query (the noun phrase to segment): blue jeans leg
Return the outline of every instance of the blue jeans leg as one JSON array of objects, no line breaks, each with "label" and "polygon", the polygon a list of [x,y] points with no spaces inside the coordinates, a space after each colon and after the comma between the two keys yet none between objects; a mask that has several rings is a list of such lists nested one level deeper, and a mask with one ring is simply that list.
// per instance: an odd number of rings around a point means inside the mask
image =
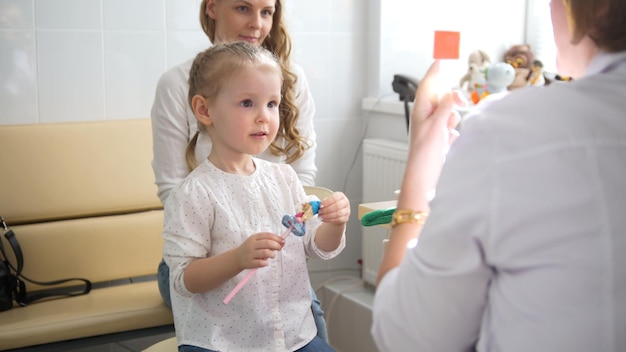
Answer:
[{"label": "blue jeans leg", "polygon": [[317,335],[314,339],[305,346],[297,350],[296,352],[335,352],[335,351],[328,343],[324,341],[318,336]]},{"label": "blue jeans leg", "polygon": [[324,316],[324,313],[321,307],[321,303],[318,298],[314,289],[311,286],[312,302],[312,311],[315,322],[317,329],[317,336],[321,338],[324,342],[328,343],[328,335],[327,328]]},{"label": "blue jeans leg", "polygon": [[169,268],[163,259],[158,266],[157,275],[158,287],[163,300],[166,305],[171,308],[170,290],[169,279]]}]

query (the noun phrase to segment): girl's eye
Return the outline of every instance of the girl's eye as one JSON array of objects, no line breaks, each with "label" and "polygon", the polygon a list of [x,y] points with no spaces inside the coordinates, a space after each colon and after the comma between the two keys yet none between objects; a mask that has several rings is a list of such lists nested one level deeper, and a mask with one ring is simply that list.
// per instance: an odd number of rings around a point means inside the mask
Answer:
[{"label": "girl's eye", "polygon": [[239,104],[243,107],[252,107],[253,103],[252,100],[248,99],[244,100]]},{"label": "girl's eye", "polygon": [[264,10],[263,9],[262,14],[266,16],[271,17],[273,16],[273,11],[269,10]]},{"label": "girl's eye", "polygon": [[275,108],[279,105],[278,104],[276,101],[272,101],[270,102],[269,102],[267,106],[269,107],[267,108]]},{"label": "girl's eye", "polygon": [[244,12],[248,10],[249,9],[245,6],[237,6],[236,9],[237,10],[241,12]]}]

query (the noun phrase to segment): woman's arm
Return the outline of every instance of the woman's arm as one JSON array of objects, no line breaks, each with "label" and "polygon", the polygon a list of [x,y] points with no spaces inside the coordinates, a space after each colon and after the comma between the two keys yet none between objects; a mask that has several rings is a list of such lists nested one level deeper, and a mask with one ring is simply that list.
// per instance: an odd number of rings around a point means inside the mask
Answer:
[{"label": "woman's arm", "polygon": [[316,160],[316,150],[317,146],[314,122],[315,108],[315,104],[309,88],[308,82],[304,73],[301,67],[295,64],[291,66],[298,79],[295,87],[296,101],[299,108],[300,114],[296,125],[301,135],[305,137],[307,142],[310,146],[299,159],[291,163],[291,165],[297,173],[301,183],[305,186],[311,186],[315,185],[315,178],[317,173]]},{"label": "woman's arm", "polygon": [[[488,167],[490,155],[485,152],[484,143],[475,150],[452,154],[440,183],[439,177],[445,157],[445,151],[457,134],[450,131],[458,123],[458,116],[451,111],[457,97],[447,94],[440,101],[432,90],[438,70],[438,63],[434,63],[420,84],[411,118],[408,160],[397,208],[427,212],[431,210],[428,194],[439,182],[437,196],[432,202],[432,216],[425,222],[404,222],[393,227],[379,273],[373,312],[372,334],[379,348],[386,351],[428,350],[471,351],[478,338],[492,270],[483,261],[483,252],[479,239],[488,226],[481,215],[488,209],[488,197],[484,193],[491,181],[486,175],[493,171]],[[421,235],[418,247],[408,250],[408,243]],[[474,166],[481,171],[467,173]],[[421,234],[423,225],[426,231]]]},{"label": "woman's arm", "polygon": [[[440,173],[445,159],[445,154],[458,134],[454,129],[461,118],[453,109],[455,103],[463,104],[459,95],[446,93],[440,100],[435,89],[437,76],[440,62],[436,61],[430,68],[420,83],[416,96],[411,117],[409,136],[409,153],[397,205],[397,210],[413,211],[422,214],[422,218],[427,217],[430,211],[429,202],[429,193],[434,191]],[[408,243],[418,237],[422,227],[423,221],[416,222],[405,222],[393,227],[379,270],[377,282],[380,282],[388,271],[398,266],[404,258]]]},{"label": "woman's arm", "polygon": [[153,137],[153,156],[152,165],[155,176],[155,182],[158,188],[158,195],[162,204],[164,204],[172,188],[182,180],[188,173],[184,153],[189,140],[191,126],[188,121],[188,106],[187,97],[188,89],[187,80],[190,61],[167,70],[159,79],[151,112],[151,118]]}]

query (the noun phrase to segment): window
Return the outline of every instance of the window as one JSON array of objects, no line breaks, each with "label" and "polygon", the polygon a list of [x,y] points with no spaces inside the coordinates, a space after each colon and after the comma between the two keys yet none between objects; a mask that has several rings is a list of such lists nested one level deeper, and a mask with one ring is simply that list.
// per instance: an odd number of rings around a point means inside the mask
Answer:
[{"label": "window", "polygon": [[526,35],[526,40],[535,56],[539,60],[544,64],[544,71],[549,72],[556,73],[556,48],[554,43],[550,10],[550,0],[527,0],[527,12]]}]

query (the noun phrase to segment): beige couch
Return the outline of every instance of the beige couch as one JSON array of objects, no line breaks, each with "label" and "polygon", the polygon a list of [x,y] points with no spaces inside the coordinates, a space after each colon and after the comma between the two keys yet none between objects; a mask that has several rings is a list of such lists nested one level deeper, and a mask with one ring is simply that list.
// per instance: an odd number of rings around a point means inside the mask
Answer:
[{"label": "beige couch", "polygon": [[[162,302],[154,276],[161,257],[162,208],[156,193],[150,162],[152,158],[150,119],[128,120],[8,126],[0,126],[0,214],[13,229],[24,253],[24,274],[31,279],[47,281],[71,277],[83,277],[91,280],[95,287],[88,295],[36,302],[26,307],[17,307],[0,313],[0,350],[10,349],[59,341],[167,325],[173,323],[171,312]],[[43,288],[30,284],[26,287],[31,292]]]}]

